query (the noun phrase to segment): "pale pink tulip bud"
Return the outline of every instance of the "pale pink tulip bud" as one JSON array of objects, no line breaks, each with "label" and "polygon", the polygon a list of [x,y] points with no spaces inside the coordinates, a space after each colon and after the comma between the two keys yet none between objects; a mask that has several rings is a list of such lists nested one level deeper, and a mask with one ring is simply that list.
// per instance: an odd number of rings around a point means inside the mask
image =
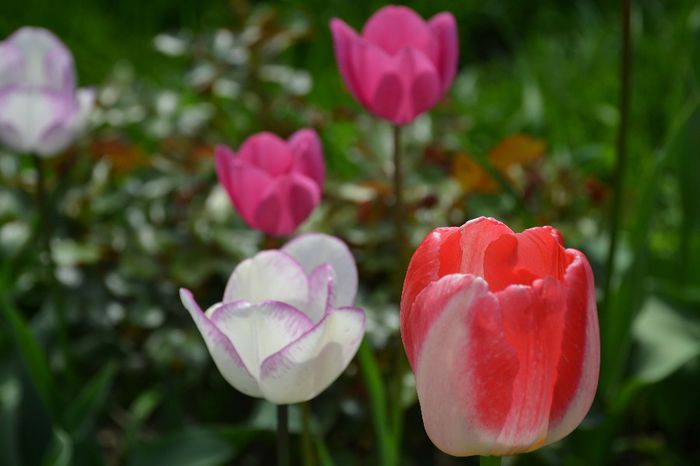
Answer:
[{"label": "pale pink tulip bud", "polygon": [[19,152],[50,156],[60,152],[70,144],[83,129],[94,100],[94,91],[90,89],[76,89],[74,64],[72,54],[55,35],[44,29],[24,26],[0,43],[0,142]]}]

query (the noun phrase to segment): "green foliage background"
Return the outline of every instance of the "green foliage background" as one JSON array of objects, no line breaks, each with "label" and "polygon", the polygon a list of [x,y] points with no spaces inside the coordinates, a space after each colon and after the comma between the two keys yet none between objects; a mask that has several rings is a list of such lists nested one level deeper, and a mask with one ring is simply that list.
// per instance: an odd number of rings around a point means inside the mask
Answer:
[{"label": "green foliage background", "polygon": [[[327,22],[336,15],[357,29],[383,2],[366,0],[212,1],[5,0],[0,7],[0,38],[26,24],[50,28],[74,53],[81,84],[98,88],[98,107],[84,140],[49,163],[54,255],[68,322],[71,367],[60,355],[46,264],[35,237],[34,176],[30,159],[0,148],[0,464],[272,465],[274,412],[268,404],[242,396],[226,384],[209,359],[201,339],[177,297],[178,287],[191,287],[204,305],[216,302],[235,263],[254,253],[264,240],[238,219],[217,183],[211,153],[216,143],[238,146],[247,135],[265,129],[287,136],[303,125],[315,127],[322,137],[329,171],[324,203],[302,229],[335,233],[350,243],[360,268],[360,303],[369,313],[368,340],[385,386],[391,386],[398,340],[397,267],[390,215],[390,127],[365,113],[345,90],[335,65]],[[517,230],[544,223],[560,228],[568,246],[583,250],[591,260],[598,284],[603,282],[618,119],[620,13],[618,2],[537,0],[532,2],[484,0],[439,2],[426,0],[409,3],[426,18],[447,9],[457,17],[460,34],[460,72],[447,98],[405,130],[409,230],[414,247],[434,226],[457,225],[479,215],[495,215]],[[634,2],[632,21],[633,57],[628,169],[623,189],[622,238],[607,308],[600,307],[602,354],[601,383],[595,404],[581,427],[564,441],[529,454],[506,459],[506,464],[585,465],[700,465],[700,359],[700,182],[700,10],[696,0]],[[316,464],[379,464],[369,406],[375,392],[354,361],[343,376],[310,406]],[[436,451],[425,435],[409,377],[397,386],[406,415],[400,465],[476,464],[476,459],[456,460]],[[530,160],[517,150],[494,156],[494,147],[518,133],[547,147]],[[300,463],[302,410],[291,412],[295,465]],[[468,171],[455,160],[468,156]]]}]

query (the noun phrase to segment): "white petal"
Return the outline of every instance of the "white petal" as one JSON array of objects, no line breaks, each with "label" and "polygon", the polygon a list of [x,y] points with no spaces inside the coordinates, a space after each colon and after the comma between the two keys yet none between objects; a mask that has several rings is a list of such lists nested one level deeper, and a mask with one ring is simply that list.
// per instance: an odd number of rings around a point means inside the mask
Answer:
[{"label": "white petal", "polygon": [[333,307],[353,306],[358,284],[358,276],[355,261],[351,252],[345,243],[337,238],[328,235],[317,233],[311,233],[302,235],[292,240],[285,245],[282,250],[297,260],[301,265],[306,273],[310,274],[318,266],[325,263],[329,264],[333,268],[334,274],[333,280],[334,288]]},{"label": "white petal", "polygon": [[8,41],[0,42],[0,92],[5,89],[11,86],[15,87],[22,82],[22,58],[18,49],[16,46]]},{"label": "white petal", "polygon": [[181,289],[180,293],[181,301],[192,317],[197,327],[204,339],[207,347],[219,371],[229,384],[246,395],[260,397],[261,393],[257,382],[246,367],[234,345],[204,314],[189,290]]},{"label": "white petal", "polygon": [[61,114],[57,115],[56,119],[53,125],[40,135],[35,150],[41,155],[52,155],[57,153],[68,147],[83,130],[87,122],[87,118],[93,107],[95,94],[93,89],[80,89],[77,93],[77,99],[73,105],[65,106]]},{"label": "white petal", "polygon": [[231,275],[226,287],[223,302],[229,302],[243,300],[255,303],[270,300],[283,302],[297,308],[304,307],[308,301],[309,291],[309,286],[307,277],[300,265],[288,255],[274,249],[257,253],[252,259],[248,259],[239,264]]},{"label": "white petal", "polygon": [[47,93],[28,91],[12,91],[0,95],[0,125],[12,128],[16,136],[13,146],[16,150],[26,152],[35,151],[41,134],[49,129],[56,120],[60,102],[54,97]]},{"label": "white petal", "polygon": [[75,86],[75,75],[73,58],[70,52],[62,42],[52,33],[46,29],[29,27],[23,27],[13,34],[4,42],[15,49],[21,58],[20,74],[16,76],[14,84],[27,88],[50,90],[58,92],[68,92],[72,94]]},{"label": "white petal", "polygon": [[309,278],[309,302],[302,310],[314,323],[318,323],[332,305],[333,283],[333,270],[331,266],[327,264],[323,264],[314,269]]},{"label": "white petal", "polygon": [[355,354],[361,342],[364,333],[365,321],[364,311],[357,308],[341,308],[330,311],[318,325],[297,340],[263,362],[260,379],[261,387],[266,399],[278,404],[287,404],[305,401],[315,397],[329,386],[345,369]]},{"label": "white petal", "polygon": [[254,378],[259,379],[261,363],[269,356],[275,353],[301,336],[312,328],[313,324],[307,316],[297,309],[281,302],[271,301],[256,304],[240,301],[235,303],[225,304],[213,311],[211,315],[211,320],[220,331],[224,333],[236,348],[246,366],[250,371]]},{"label": "white petal", "polygon": [[[476,424],[470,402],[470,379],[464,368],[469,366],[464,359],[464,350],[470,340],[468,324],[468,317],[473,311],[473,303],[486,298],[495,309],[498,305],[494,297],[489,295],[488,286],[480,277],[463,283],[459,291],[454,294],[439,315],[432,323],[423,343],[415,369],[416,387],[426,432],[431,440],[440,450],[454,456],[489,455],[499,447],[494,438],[481,432]],[[438,281],[429,286],[439,287],[443,286]]]}]

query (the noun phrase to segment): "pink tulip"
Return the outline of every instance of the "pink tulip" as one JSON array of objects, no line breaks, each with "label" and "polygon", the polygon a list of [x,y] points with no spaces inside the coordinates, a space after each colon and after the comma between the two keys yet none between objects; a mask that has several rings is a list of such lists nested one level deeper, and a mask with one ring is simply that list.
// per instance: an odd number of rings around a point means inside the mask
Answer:
[{"label": "pink tulip", "polygon": [[49,156],[58,153],[70,144],[85,126],[88,114],[93,105],[94,91],[90,89],[76,89],[74,64],[72,54],[55,35],[44,29],[24,26],[0,43],[0,142],[20,152]]},{"label": "pink tulip", "polygon": [[396,124],[410,123],[417,116],[433,107],[443,96],[454,79],[458,60],[458,42],[456,22],[452,14],[445,12],[438,14],[427,22],[411,9],[403,6],[386,6],[375,13],[366,24],[361,36],[340,19],[334,18],[330,25],[332,31],[336,58],[340,72],[350,92],[369,111]]},{"label": "pink tulip", "polygon": [[413,256],[406,275],[401,302],[401,333],[405,349],[416,378],[417,391],[426,430],[435,446],[454,456],[513,454],[532,450],[559,440],[574,430],[588,412],[596,391],[599,366],[599,336],[593,275],[586,257],[577,250],[564,248],[561,234],[552,227],[533,228],[517,234],[497,220],[483,217],[468,222],[461,227],[437,228],[426,237]]},{"label": "pink tulip", "polygon": [[273,134],[265,132],[254,135],[246,139],[236,154],[226,146],[217,146],[216,151],[216,168],[219,180],[227,192],[235,208],[249,226],[274,236],[289,235],[307,218],[320,201],[325,175],[325,168],[320,140],[313,129],[303,129],[293,134],[287,142]]}]

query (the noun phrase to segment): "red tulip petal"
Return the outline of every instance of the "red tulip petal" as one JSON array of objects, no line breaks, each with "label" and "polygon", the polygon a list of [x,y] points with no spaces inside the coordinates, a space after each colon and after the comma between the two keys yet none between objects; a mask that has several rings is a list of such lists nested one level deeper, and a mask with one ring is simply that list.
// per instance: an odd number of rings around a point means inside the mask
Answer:
[{"label": "red tulip petal", "polygon": [[600,360],[600,344],[595,289],[592,270],[585,256],[579,251],[568,249],[567,254],[572,258],[572,262],[566,272],[564,280],[566,291],[566,312],[564,316],[563,340],[557,371],[557,378],[553,391],[553,399],[549,418],[550,430],[546,443],[552,443],[564,437],[574,430],[583,419],[590,408],[594,398],[597,385]]},{"label": "red tulip petal", "polygon": [[529,271],[538,277],[552,276],[559,280],[563,278],[566,268],[570,262],[562,245],[561,235],[558,230],[548,226],[528,229],[517,235],[518,239],[519,259],[519,267]]},{"label": "red tulip petal", "polygon": [[493,218],[487,217],[479,217],[466,223],[460,228],[461,232],[461,236],[459,242],[462,253],[460,268],[460,272],[471,274],[484,277],[484,261],[486,250],[489,244],[504,234],[513,234],[511,229],[501,222]]},{"label": "red tulip petal", "polygon": [[[507,417],[498,435],[498,442],[508,449],[503,453],[524,451],[541,446],[547,435],[550,407],[552,403],[552,394],[557,375],[556,370],[560,357],[564,325],[564,315],[566,308],[566,294],[564,289],[552,276],[534,281],[532,286],[513,285],[495,294],[500,304],[503,321],[503,331],[509,345],[516,350],[520,368],[514,380],[512,404]],[[489,402],[488,390],[482,399],[477,399],[478,413],[487,407]],[[477,353],[471,357],[479,357]]]},{"label": "red tulip petal", "polygon": [[415,364],[417,390],[426,431],[435,445],[446,453],[457,456],[488,454],[498,449],[496,438],[510,411],[514,380],[520,366],[515,351],[508,343],[503,333],[503,324],[497,300],[488,290],[486,283],[479,277],[463,276],[460,284],[453,283],[453,276],[448,276],[426,288],[426,299],[431,288],[439,288],[441,283],[452,283],[455,289],[450,298],[441,302],[439,315],[433,320]]},{"label": "red tulip petal", "polygon": [[438,319],[448,302],[465,286],[471,286],[474,277],[470,275],[452,274],[443,277],[431,283],[418,294],[411,308],[410,320],[401,319],[407,323],[401,327],[401,335],[409,362],[412,368],[416,368],[416,359],[420,354],[425,339],[434,322]]},{"label": "red tulip petal", "polygon": [[[416,298],[421,291],[432,282],[437,280],[444,274],[440,273],[441,267],[440,249],[446,238],[450,237],[460,229],[454,227],[435,229],[427,235],[415,252],[408,267],[403,286],[400,309],[401,333],[406,348],[413,348],[413,343],[411,332],[408,328],[408,324],[411,320],[411,308]],[[457,273],[456,269],[448,273]],[[413,360],[413,356],[409,356],[409,361]]]},{"label": "red tulip petal", "polygon": [[484,255],[484,275],[492,291],[499,291],[512,284],[531,285],[537,278],[551,277],[561,280],[569,260],[559,241],[560,236],[557,231],[550,227],[542,227],[527,230],[520,234],[505,234],[492,241],[486,248]]}]

